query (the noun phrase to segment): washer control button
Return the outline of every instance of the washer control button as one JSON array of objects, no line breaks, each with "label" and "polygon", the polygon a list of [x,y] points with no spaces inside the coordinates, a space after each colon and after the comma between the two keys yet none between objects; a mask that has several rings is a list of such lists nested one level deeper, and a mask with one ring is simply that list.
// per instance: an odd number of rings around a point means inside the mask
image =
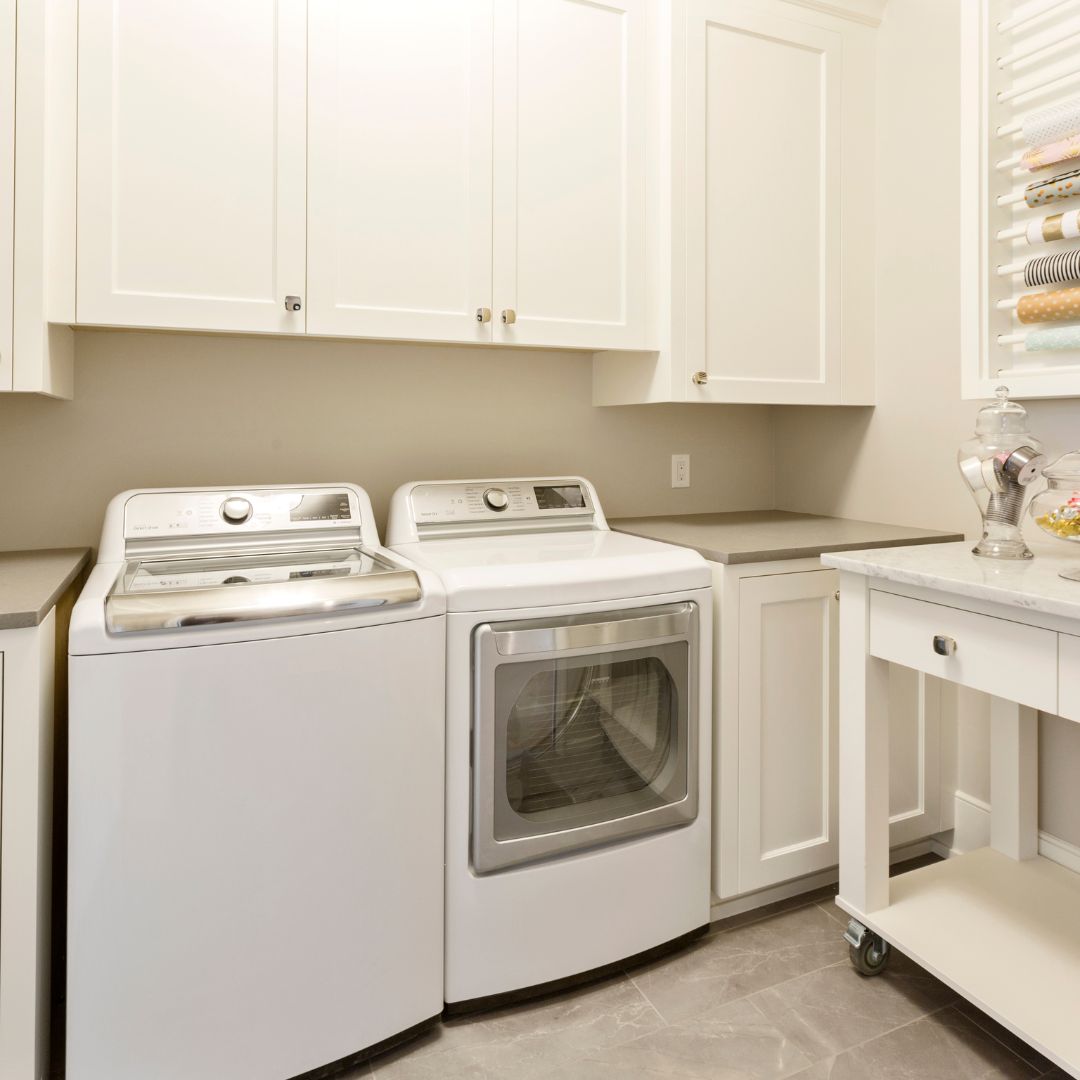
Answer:
[{"label": "washer control button", "polygon": [[497,512],[505,511],[509,505],[509,497],[504,490],[497,488],[491,488],[484,492],[483,499],[486,506],[490,509]]},{"label": "washer control button", "polygon": [[235,525],[243,524],[251,518],[253,511],[252,505],[247,499],[240,497],[232,497],[227,499],[221,504],[220,511],[221,516],[227,523]]}]

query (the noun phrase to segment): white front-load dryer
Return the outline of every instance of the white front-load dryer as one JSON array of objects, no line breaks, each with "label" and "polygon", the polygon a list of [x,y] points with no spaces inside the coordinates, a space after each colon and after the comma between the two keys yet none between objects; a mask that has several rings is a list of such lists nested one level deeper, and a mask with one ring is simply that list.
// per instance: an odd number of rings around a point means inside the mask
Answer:
[{"label": "white front-load dryer", "polygon": [[446,947],[445,996],[450,1010],[553,984],[611,965],[698,931],[709,922],[711,647],[711,574],[698,553],[609,531],[594,489],[580,477],[411,483],[394,494],[387,545],[440,576],[447,593]]},{"label": "white front-load dryer", "polygon": [[97,564],[74,610],[70,638],[70,784],[66,1076],[71,1080],[284,1080],[360,1054],[437,1016],[442,1010],[444,598],[438,578],[380,547],[368,498],[359,487],[339,485],[126,492],[109,505]]}]

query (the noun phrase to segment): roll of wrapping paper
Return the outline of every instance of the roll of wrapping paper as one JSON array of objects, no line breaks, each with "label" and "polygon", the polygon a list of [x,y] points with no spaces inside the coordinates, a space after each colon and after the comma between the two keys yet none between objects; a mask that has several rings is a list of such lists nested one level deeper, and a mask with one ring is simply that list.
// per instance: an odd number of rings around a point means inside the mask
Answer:
[{"label": "roll of wrapping paper", "polygon": [[1080,248],[1074,248],[1068,251],[1057,254],[1038,257],[1031,259],[1025,264],[1023,274],[1025,285],[1029,287],[1047,285],[1080,280]]},{"label": "roll of wrapping paper", "polygon": [[1028,223],[1025,236],[1030,245],[1080,237],[1080,210],[1072,210],[1067,212],[1050,215]]},{"label": "roll of wrapping paper", "polygon": [[1068,350],[1080,349],[1080,326],[1067,326],[1033,331],[1026,336],[1024,343],[1025,352]]},{"label": "roll of wrapping paper", "polygon": [[1034,182],[1025,187],[1024,196],[1027,206],[1034,208],[1051,202],[1069,198],[1080,194],[1080,169],[1075,169],[1044,180]]},{"label": "roll of wrapping paper", "polygon": [[1022,138],[1029,147],[1038,147],[1080,133],[1080,96],[1033,112],[1025,117],[1022,123]]},{"label": "roll of wrapping paper", "polygon": [[1025,295],[1019,298],[1016,313],[1020,322],[1026,324],[1042,322],[1056,322],[1080,318],[1080,286],[1043,293],[1037,293]]},{"label": "roll of wrapping paper", "polygon": [[1080,157],[1080,134],[1075,134],[1063,139],[1028,150],[1022,155],[1021,166],[1031,172]]}]

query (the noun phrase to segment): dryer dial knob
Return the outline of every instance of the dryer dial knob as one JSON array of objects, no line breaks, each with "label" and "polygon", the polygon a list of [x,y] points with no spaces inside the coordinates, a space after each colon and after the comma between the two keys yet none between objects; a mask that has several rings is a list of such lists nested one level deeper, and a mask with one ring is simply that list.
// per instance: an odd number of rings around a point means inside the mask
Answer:
[{"label": "dryer dial knob", "polygon": [[490,509],[497,512],[505,511],[509,505],[509,497],[503,489],[496,488],[486,490],[483,496],[484,504]]},{"label": "dryer dial knob", "polygon": [[227,499],[221,504],[220,513],[223,520],[230,524],[235,525],[243,524],[251,518],[253,511],[252,505],[247,499],[239,497],[232,497]]}]

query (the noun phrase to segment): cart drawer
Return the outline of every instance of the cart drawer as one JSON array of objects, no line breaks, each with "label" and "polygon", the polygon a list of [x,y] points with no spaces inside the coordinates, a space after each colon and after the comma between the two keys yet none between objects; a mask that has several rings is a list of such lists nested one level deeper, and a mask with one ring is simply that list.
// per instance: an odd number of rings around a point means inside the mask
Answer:
[{"label": "cart drawer", "polygon": [[1059,712],[1061,716],[1074,721],[1080,721],[1080,637],[1061,634],[1059,641]]},{"label": "cart drawer", "polygon": [[1052,631],[884,592],[872,590],[870,601],[870,650],[873,655],[1002,698],[1050,712],[1057,712],[1058,692],[1058,635]]}]

